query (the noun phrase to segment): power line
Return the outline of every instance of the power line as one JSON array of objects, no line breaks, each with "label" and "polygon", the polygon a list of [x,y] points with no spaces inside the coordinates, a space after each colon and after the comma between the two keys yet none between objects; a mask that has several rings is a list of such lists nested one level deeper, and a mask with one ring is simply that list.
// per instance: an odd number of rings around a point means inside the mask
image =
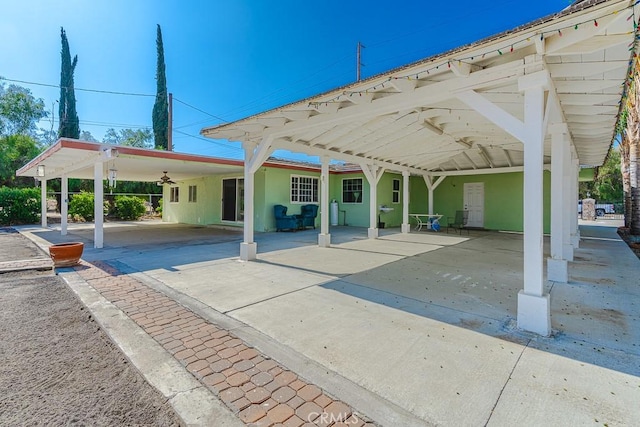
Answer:
[{"label": "power line", "polygon": [[[88,126],[111,127],[127,128],[136,129],[151,129],[151,126],[147,125],[126,124],[122,123],[116,123],[104,122],[88,120],[79,120],[79,124],[90,125]],[[59,123],[59,118],[53,118],[54,123]],[[46,120],[49,121],[51,120]]]},{"label": "power line", "polygon": [[242,148],[234,145],[230,145],[222,143],[219,142],[213,139],[207,138],[202,137],[197,135],[193,135],[179,130],[174,129],[174,132],[181,134],[185,136],[205,141],[212,144],[217,145],[226,149],[232,149],[236,151],[242,151]]},{"label": "power line", "polygon": [[178,102],[184,105],[202,113],[226,123],[228,121],[227,120],[198,108],[183,101],[175,97],[173,99]]},{"label": "power line", "polygon": [[[74,90],[88,92],[89,92],[118,95],[134,96],[147,97],[155,97],[155,94],[148,94],[125,92],[112,91],[93,89],[87,89],[74,87]],[[63,88],[58,85],[27,81],[14,79],[10,79],[2,77],[0,77],[0,80],[4,80],[10,82],[32,85],[48,87],[57,88]]]}]

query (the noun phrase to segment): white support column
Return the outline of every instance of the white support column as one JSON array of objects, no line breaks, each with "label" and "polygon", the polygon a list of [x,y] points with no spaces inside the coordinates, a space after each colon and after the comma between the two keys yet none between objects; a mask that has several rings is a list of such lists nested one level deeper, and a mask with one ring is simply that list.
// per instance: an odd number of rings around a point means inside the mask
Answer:
[{"label": "white support column", "polygon": [[545,90],[549,77],[547,72],[540,72],[519,78],[519,89],[525,93],[524,108],[524,213],[524,289],[518,293],[517,323],[519,328],[547,336],[551,334],[550,313],[550,300],[549,295],[544,293],[543,272],[543,188],[544,132],[543,128],[545,105],[544,100]]},{"label": "white support column", "polygon": [[255,187],[254,182],[255,173],[268,157],[273,150],[272,145],[273,137],[265,137],[258,145],[247,142],[243,143],[244,157],[244,228],[244,239],[240,246],[240,259],[244,261],[256,260],[257,256],[257,244],[254,240],[254,199]]},{"label": "white support column", "polygon": [[377,185],[384,172],[384,168],[373,165],[362,164],[361,167],[369,183],[370,195],[370,226],[368,230],[368,236],[370,239],[374,239],[378,237],[378,222],[379,208],[377,204]]},{"label": "white support column", "polygon": [[409,213],[409,205],[410,199],[409,184],[410,172],[406,171],[402,171],[403,181],[403,193],[402,216],[403,220],[401,228],[401,232],[406,234],[410,232]]},{"label": "white support column", "polygon": [[433,214],[434,196],[434,191],[432,177],[430,176],[425,176],[424,178],[427,185],[428,195],[428,214],[431,215]]},{"label": "white support column", "polygon": [[256,146],[248,143],[243,143],[243,147],[245,156],[244,163],[244,221],[243,228],[244,236],[243,241],[240,245],[240,258],[243,262],[257,259],[257,245],[254,241],[254,177],[255,173],[251,171],[251,164]]},{"label": "white support column", "polygon": [[[524,123],[477,92],[470,90],[456,93],[457,98],[519,140],[524,144],[524,267],[524,289],[518,293],[517,323],[519,328],[547,336],[551,333],[550,316],[550,300],[548,294],[544,294],[543,271],[543,150],[544,138],[548,121],[545,117],[545,92],[551,84],[548,71],[543,70],[518,78],[519,90],[525,93],[524,106]],[[549,102],[553,102],[553,93],[551,93]],[[551,107],[548,111],[554,111]]]},{"label": "white support column", "polygon": [[61,216],[61,235],[67,235],[68,221],[68,178],[66,175],[62,175],[61,180],[61,204],[60,208]]},{"label": "white support column", "polygon": [[431,175],[423,175],[428,192],[428,214],[433,216],[434,207],[433,209],[434,203],[434,190],[442,183],[446,176],[441,176],[434,182]]},{"label": "white support column", "polygon": [[94,165],[94,248],[103,248],[103,219],[104,221],[103,202],[104,197],[103,190],[103,162],[96,162]]},{"label": "white support column", "polygon": [[44,176],[40,178],[41,192],[41,226],[46,229],[48,225],[47,220],[47,180]]},{"label": "white support column", "polygon": [[566,123],[557,123],[550,126],[549,130],[552,136],[551,159],[551,223],[550,256],[547,260],[547,280],[565,283],[568,281],[568,260],[564,258],[564,252],[563,243],[565,232],[564,225],[564,210],[566,206],[565,201],[568,195],[564,192],[565,188],[563,183],[564,177],[564,169],[566,165],[565,155],[569,153],[568,130]]},{"label": "white support column", "polygon": [[330,177],[329,172],[329,156],[323,156],[322,158],[320,186],[320,198],[321,204],[320,208],[321,220],[321,231],[318,237],[318,245],[321,247],[330,247],[331,240],[331,236],[329,233],[329,218],[330,214],[329,209],[329,181]]},{"label": "white support column", "polygon": [[577,216],[577,204],[574,199],[573,201],[571,180],[572,174],[571,149],[570,144],[563,145],[564,152],[563,157],[564,161],[563,172],[563,182],[562,180],[564,198],[563,219],[563,229],[562,244],[563,258],[570,262],[574,261],[574,249],[571,243],[571,218]]},{"label": "white support column", "polygon": [[579,177],[579,161],[576,157],[572,157],[572,168],[571,166],[572,175],[570,181],[572,187],[572,191],[570,195],[571,198],[575,207],[573,214],[571,217],[570,237],[571,243],[574,249],[579,249],[580,234],[578,224],[577,206],[579,197],[578,181]]}]

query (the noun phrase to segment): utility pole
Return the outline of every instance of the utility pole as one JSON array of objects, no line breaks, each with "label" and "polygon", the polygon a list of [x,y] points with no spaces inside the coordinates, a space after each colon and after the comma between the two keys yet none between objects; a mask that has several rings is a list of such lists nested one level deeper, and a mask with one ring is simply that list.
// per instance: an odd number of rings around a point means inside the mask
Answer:
[{"label": "utility pole", "polygon": [[168,93],[168,123],[167,134],[168,132],[167,139],[167,150],[169,151],[173,151],[172,140],[172,125],[173,117],[172,110],[173,98],[172,93]]},{"label": "utility pole", "polygon": [[361,79],[361,67],[365,65],[363,63],[362,65],[361,56],[361,49],[363,48],[367,48],[360,42],[359,41],[357,45],[356,60],[356,81],[360,81]]}]

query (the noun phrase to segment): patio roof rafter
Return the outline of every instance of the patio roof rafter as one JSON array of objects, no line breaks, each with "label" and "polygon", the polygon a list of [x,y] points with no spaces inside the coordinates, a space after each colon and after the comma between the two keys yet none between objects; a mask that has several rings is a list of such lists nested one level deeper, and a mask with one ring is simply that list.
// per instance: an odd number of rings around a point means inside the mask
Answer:
[{"label": "patio roof rafter", "polygon": [[[383,168],[425,176],[431,212],[435,177],[455,176],[523,172],[524,286],[518,297],[518,327],[544,335],[550,334],[549,298],[543,283],[543,204],[544,173],[559,151],[555,143],[562,139],[563,150],[570,149],[571,161],[562,161],[563,175],[570,169],[570,184],[563,191],[563,198],[577,199],[577,165],[602,165],[611,144],[614,129],[628,81],[629,66],[636,60],[636,20],[631,17],[640,15],[640,4],[634,0],[592,0],[574,3],[562,11],[506,32],[289,105],[230,123],[203,129],[202,134],[213,139],[239,136],[240,141],[257,141],[270,135],[278,148],[362,164],[374,195],[376,182],[369,168]],[[261,128],[249,128],[261,117],[286,117],[288,121]],[[562,218],[562,223],[569,222],[571,245],[577,247],[577,223]],[[374,217],[378,208],[373,197],[370,208],[371,222],[369,237],[376,237]],[[573,211],[572,203],[560,205],[560,210]],[[310,111],[294,117],[287,111]],[[560,137],[557,124],[567,127]],[[556,238],[555,255],[560,253]],[[471,198],[483,195],[468,193]]]}]

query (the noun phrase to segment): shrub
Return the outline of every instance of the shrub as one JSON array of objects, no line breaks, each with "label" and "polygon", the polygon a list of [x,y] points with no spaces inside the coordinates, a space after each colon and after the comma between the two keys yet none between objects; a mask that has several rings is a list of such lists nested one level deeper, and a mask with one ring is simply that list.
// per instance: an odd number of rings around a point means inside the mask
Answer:
[{"label": "shrub", "polygon": [[16,188],[0,187],[0,225],[6,225],[29,224],[37,223],[40,217],[40,190],[37,188]]},{"label": "shrub", "polygon": [[143,216],[146,211],[145,202],[143,199],[132,196],[116,196],[114,206],[115,207],[114,212],[116,217],[123,220],[136,220]]},{"label": "shrub", "polygon": [[158,201],[158,205],[155,210],[160,216],[162,216],[163,210],[163,200],[161,197]]},{"label": "shrub", "polygon": [[[70,199],[68,212],[75,221],[94,221],[94,193],[82,192],[80,194],[76,194]],[[103,209],[103,213],[107,214],[109,210],[109,204],[107,200],[104,200]]]}]

